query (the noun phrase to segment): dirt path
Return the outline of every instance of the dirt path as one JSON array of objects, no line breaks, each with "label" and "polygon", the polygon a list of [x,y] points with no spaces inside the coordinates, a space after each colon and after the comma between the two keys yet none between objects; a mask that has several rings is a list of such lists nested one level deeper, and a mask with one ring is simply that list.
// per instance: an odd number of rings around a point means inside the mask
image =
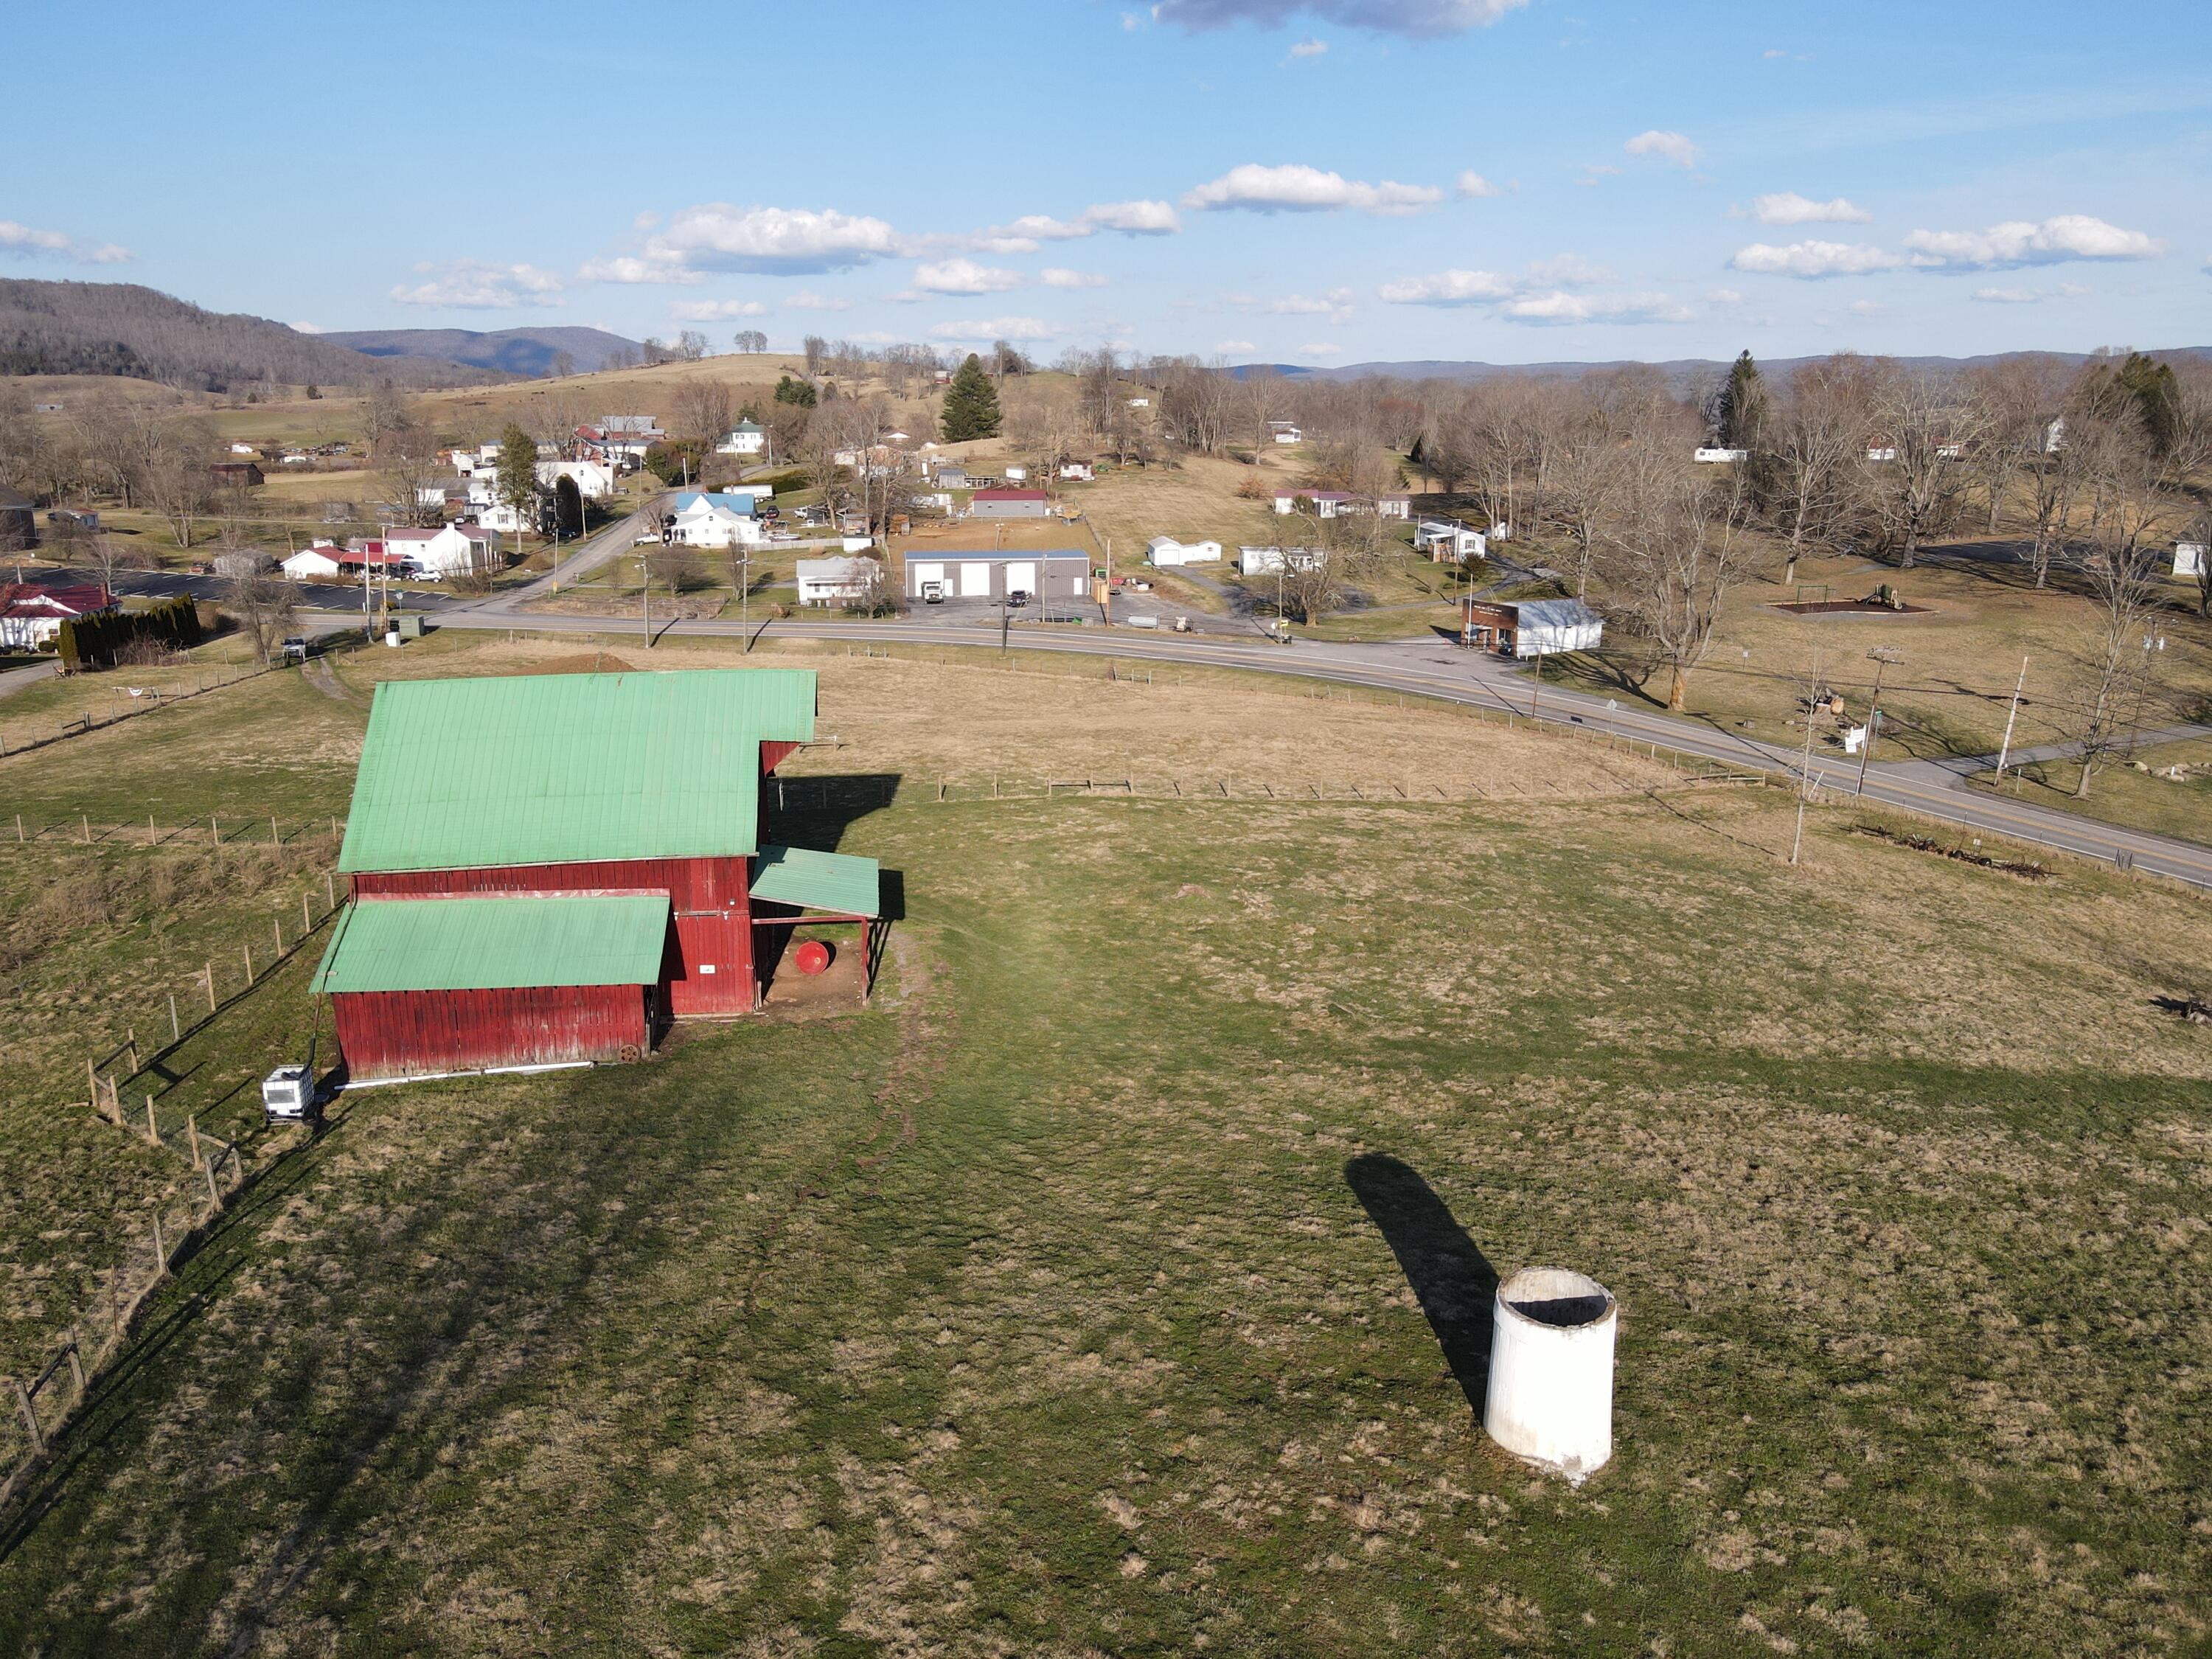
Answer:
[{"label": "dirt path", "polygon": [[353,701],[350,693],[337,681],[328,659],[314,658],[307,663],[302,671],[304,678],[321,693],[337,702],[348,702]]}]

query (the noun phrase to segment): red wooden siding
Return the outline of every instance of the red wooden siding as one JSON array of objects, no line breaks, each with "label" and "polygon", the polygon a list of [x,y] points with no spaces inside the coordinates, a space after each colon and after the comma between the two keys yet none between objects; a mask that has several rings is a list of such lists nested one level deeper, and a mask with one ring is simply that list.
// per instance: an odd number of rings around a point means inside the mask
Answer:
[{"label": "red wooden siding", "polygon": [[626,1047],[641,1054],[647,1046],[647,987],[556,987],[514,989],[336,994],[331,998],[338,1042],[350,1078],[356,1080],[568,1061],[617,1060]]},{"label": "red wooden siding", "polygon": [[756,1006],[755,965],[749,897],[750,861],[744,856],[625,860],[359,873],[351,878],[356,897],[498,892],[642,891],[668,894],[674,914],[674,940],[665,971],[670,1014],[678,1017],[747,1012]]}]

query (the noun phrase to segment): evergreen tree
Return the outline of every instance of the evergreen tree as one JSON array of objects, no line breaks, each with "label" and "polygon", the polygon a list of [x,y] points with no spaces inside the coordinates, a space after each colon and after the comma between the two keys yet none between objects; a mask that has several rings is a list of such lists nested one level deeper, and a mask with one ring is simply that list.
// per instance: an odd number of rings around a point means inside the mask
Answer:
[{"label": "evergreen tree", "polygon": [[2126,395],[2142,421],[2143,430],[2154,453],[2161,456],[2170,453],[2179,439],[2181,419],[2179,391],[2172,368],[2137,352],[2131,352],[2114,376],[2118,386]]},{"label": "evergreen tree", "polygon": [[776,403],[811,409],[817,404],[817,389],[811,382],[785,374],[780,379],[775,390],[774,399]]},{"label": "evergreen tree", "polygon": [[1752,354],[1745,349],[1714,393],[1707,412],[1720,447],[1755,449],[1760,447],[1770,406],[1768,392]]},{"label": "evergreen tree", "polygon": [[997,394],[977,356],[970,353],[957,371],[945,393],[939,418],[945,442],[953,442],[998,435],[1001,417]]},{"label": "evergreen tree", "polygon": [[516,513],[518,526],[532,523],[538,489],[535,441],[517,424],[509,422],[500,435],[501,451],[495,475],[497,499]]}]

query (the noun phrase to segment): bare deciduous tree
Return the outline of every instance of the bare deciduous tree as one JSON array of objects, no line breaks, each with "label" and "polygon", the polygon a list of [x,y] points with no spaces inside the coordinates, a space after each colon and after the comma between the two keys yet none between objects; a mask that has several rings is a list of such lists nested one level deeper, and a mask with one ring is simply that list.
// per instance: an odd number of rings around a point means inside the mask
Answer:
[{"label": "bare deciduous tree", "polygon": [[1962,456],[1979,439],[1980,413],[1953,381],[1932,374],[1892,371],[1886,377],[1872,404],[1873,441],[1863,476],[1868,501],[1901,569],[1914,568],[1922,544],[1950,527],[1968,476]]},{"label": "bare deciduous tree", "polygon": [[253,647],[259,662],[267,666],[283,640],[292,633],[297,621],[293,585],[281,575],[265,573],[228,580],[222,586],[222,607],[234,617]]},{"label": "bare deciduous tree", "polygon": [[1683,709],[1690,676],[1708,653],[1723,601],[1747,573],[1750,544],[1743,533],[1749,505],[1747,482],[1740,467],[1716,483],[1687,477],[1675,439],[1644,434],[1631,445],[1625,457],[1620,507],[1605,531],[1604,565],[1610,606],[1650,647],[1668,673],[1667,708]]},{"label": "bare deciduous tree", "polygon": [[1789,535],[1784,583],[1793,583],[1798,561],[1812,547],[1833,540],[1843,526],[1871,427],[1868,365],[1848,352],[1801,367],[1791,378],[1788,397],[1769,422],[1771,447],[1759,461],[1770,495],[1770,512]]}]

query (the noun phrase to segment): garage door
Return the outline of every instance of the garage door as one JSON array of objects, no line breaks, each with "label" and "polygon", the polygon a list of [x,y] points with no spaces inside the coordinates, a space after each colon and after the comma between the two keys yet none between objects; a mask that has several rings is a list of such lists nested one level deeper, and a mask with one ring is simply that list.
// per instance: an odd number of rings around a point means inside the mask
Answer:
[{"label": "garage door", "polygon": [[916,563],[909,566],[910,597],[919,597],[924,584],[931,582],[943,583],[945,568],[942,563]]},{"label": "garage door", "polygon": [[987,561],[975,560],[963,562],[960,567],[960,592],[963,597],[989,598],[991,590],[990,565]]},{"label": "garage door", "polygon": [[1031,562],[1009,562],[1006,568],[1006,592],[1010,594],[1016,592],[1025,592],[1034,597],[1038,594],[1037,564]]}]

